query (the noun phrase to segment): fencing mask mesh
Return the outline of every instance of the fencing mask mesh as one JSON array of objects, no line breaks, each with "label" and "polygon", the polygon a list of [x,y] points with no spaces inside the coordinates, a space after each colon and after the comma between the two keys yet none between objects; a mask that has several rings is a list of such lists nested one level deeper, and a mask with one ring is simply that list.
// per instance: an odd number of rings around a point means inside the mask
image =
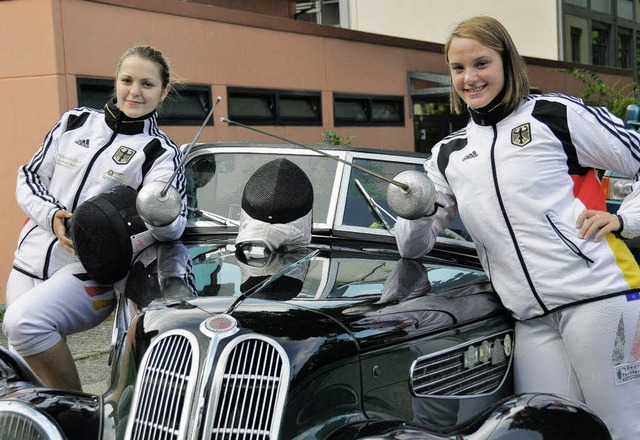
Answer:
[{"label": "fencing mask mesh", "polygon": [[255,171],[248,180],[243,191],[241,205],[242,209],[239,233],[236,240],[236,246],[242,246],[252,243],[261,243],[272,251],[278,249],[284,251],[308,245],[311,240],[313,196],[313,187],[308,177],[301,168],[286,158],[279,158],[266,163]]},{"label": "fencing mask mesh", "polygon": [[254,172],[247,182],[243,192],[241,205],[243,210],[254,219],[269,223],[287,223],[302,217],[312,209],[313,203],[313,187],[307,175],[296,165],[288,159],[282,158],[270,161]]},{"label": "fencing mask mesh", "polygon": [[133,254],[131,236],[147,229],[137,212],[135,206],[137,191],[127,186],[119,186],[111,190],[89,199],[78,206],[73,214],[71,225],[71,235],[76,253],[88,274],[97,281],[103,283],[112,283],[123,278],[128,272]]}]

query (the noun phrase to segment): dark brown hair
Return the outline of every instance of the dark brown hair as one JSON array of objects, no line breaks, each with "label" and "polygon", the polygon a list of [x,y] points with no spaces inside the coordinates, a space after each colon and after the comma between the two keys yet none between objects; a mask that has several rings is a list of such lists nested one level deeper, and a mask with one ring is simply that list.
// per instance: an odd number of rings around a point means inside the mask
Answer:
[{"label": "dark brown hair", "polygon": [[150,46],[141,45],[139,46],[135,46],[130,48],[123,53],[118,63],[115,76],[117,77],[123,62],[127,57],[136,56],[154,62],[160,67],[161,80],[163,89],[172,84],[171,73],[168,61],[162,52]]}]

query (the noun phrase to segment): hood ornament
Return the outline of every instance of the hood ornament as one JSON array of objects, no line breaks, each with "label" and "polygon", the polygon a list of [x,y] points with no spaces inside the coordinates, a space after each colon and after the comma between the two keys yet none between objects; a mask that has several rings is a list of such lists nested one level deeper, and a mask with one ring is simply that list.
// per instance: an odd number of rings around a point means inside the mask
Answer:
[{"label": "hood ornament", "polygon": [[203,324],[204,328],[212,332],[217,333],[223,333],[231,331],[238,327],[237,320],[231,316],[226,314],[219,314],[211,317],[204,321]]}]

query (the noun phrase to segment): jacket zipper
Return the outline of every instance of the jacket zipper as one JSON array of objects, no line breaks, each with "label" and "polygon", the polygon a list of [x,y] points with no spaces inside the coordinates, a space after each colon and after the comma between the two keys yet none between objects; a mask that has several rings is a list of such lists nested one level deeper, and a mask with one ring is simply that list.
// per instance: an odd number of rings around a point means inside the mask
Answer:
[{"label": "jacket zipper", "polygon": [[579,247],[564,235],[556,226],[549,216],[550,215],[544,215],[554,231],[563,242],[571,251],[584,260],[585,260],[587,267],[588,267],[595,262],[588,257],[581,251]]},{"label": "jacket zipper", "polygon": [[[106,148],[108,148],[114,141],[118,133],[117,130],[117,126],[116,126],[112,135],[108,142],[93,156],[88,166],[86,171],[80,184],[77,192],[74,198],[70,211],[73,212],[77,206],[79,198],[93,166],[98,158]],[[47,275],[49,270],[50,259],[53,246],[50,246],[47,252],[47,254],[43,268],[43,272],[42,273],[43,279],[48,279]],[[55,239],[53,243],[55,245]]]},{"label": "jacket zipper", "polygon": [[528,271],[514,232],[507,215],[503,200],[502,199],[498,182],[495,155],[495,149],[497,141],[497,127],[494,123],[492,126],[494,136],[491,147],[491,163],[493,179],[497,198],[502,215],[510,235],[514,248],[530,289],[540,307],[543,309],[544,313],[548,313],[548,309],[539,296]]}]

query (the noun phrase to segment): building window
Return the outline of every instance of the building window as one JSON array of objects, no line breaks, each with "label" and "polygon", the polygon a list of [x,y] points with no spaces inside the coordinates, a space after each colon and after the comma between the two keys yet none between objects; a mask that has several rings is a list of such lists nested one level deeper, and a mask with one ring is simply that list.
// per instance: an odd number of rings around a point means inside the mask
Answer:
[{"label": "building window", "polygon": [[229,87],[228,92],[228,110],[230,119],[239,122],[255,125],[297,125],[318,126],[322,125],[321,96],[320,92],[310,92],[266,89],[234,88]]},{"label": "building window", "polygon": [[631,69],[634,67],[632,63],[632,40],[630,31],[625,32],[621,32],[618,36],[617,49],[617,66],[626,69]]},{"label": "building window", "polygon": [[[197,85],[180,85],[178,90],[167,97],[158,111],[160,125],[201,125],[210,111],[211,105],[211,91],[209,86]],[[114,79],[103,79],[78,77],[76,81],[77,86],[78,106],[102,109],[107,102],[113,98]],[[213,126],[213,118],[207,124]]]},{"label": "building window", "polygon": [[297,20],[332,26],[340,26],[340,0],[296,0],[296,10],[295,19]]},{"label": "building window", "polygon": [[640,38],[636,38],[636,57],[635,61],[636,65],[635,64],[636,72],[636,81],[640,72]]},{"label": "building window", "polygon": [[633,20],[634,15],[633,14],[633,0],[617,0],[616,7],[617,5],[617,13],[618,17],[624,18],[629,20]]},{"label": "building window", "polygon": [[430,97],[426,100],[414,103],[414,123],[415,151],[419,152],[430,153],[434,145],[450,134],[467,125],[469,119],[469,115],[466,111],[459,115],[451,113],[448,99],[435,97]]},{"label": "building window", "polygon": [[[176,86],[178,87],[176,96],[169,95],[164,101],[159,111],[159,124],[164,125],[202,125],[211,109],[212,104],[211,87],[202,85],[185,85]],[[207,123],[207,125],[215,125],[212,117]]]},{"label": "building window", "polygon": [[574,27],[571,27],[570,30],[571,57],[571,61],[575,63],[581,63],[580,56],[580,44],[582,29]]},{"label": "building window", "polygon": [[608,14],[612,14],[611,0],[591,0],[591,9],[594,11],[602,12]]},{"label": "building window", "polygon": [[114,79],[80,78],[79,76],[76,81],[78,102],[78,107],[86,107],[98,109],[102,109],[113,96]]},{"label": "building window", "polygon": [[403,97],[390,96],[377,96],[334,94],[334,126],[395,126],[404,125],[404,101]]},{"label": "building window", "polygon": [[587,8],[588,4],[587,5],[587,0],[565,0],[567,4],[570,4],[578,6],[585,8]]},{"label": "building window", "polygon": [[592,65],[600,65],[604,66],[608,64],[609,52],[609,31],[606,25],[597,25],[594,21],[592,32]]}]

